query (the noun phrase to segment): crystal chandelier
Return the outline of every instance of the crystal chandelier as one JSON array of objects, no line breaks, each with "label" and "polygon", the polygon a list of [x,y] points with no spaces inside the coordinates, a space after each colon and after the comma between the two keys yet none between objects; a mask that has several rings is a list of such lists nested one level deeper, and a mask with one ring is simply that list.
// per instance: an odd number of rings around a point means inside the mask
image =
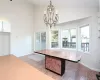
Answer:
[{"label": "crystal chandelier", "polygon": [[44,11],[44,24],[45,22],[46,26],[50,26],[50,28],[54,26],[56,26],[56,25],[58,21],[59,16],[58,18],[58,12],[56,11],[54,6],[52,4],[51,0],[50,1],[50,3],[47,8],[47,11]]}]

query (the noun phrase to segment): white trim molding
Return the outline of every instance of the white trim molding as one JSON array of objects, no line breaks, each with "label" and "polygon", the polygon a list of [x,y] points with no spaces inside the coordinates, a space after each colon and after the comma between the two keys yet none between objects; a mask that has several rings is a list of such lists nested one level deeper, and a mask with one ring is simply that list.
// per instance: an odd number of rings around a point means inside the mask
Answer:
[{"label": "white trim molding", "polygon": [[81,62],[79,63],[86,67],[94,71],[100,72],[100,69],[93,68]]}]

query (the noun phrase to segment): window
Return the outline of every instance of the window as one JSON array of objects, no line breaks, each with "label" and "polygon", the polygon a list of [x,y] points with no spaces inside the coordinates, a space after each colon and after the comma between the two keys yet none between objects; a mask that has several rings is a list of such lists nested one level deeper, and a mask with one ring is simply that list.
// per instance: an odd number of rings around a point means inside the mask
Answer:
[{"label": "window", "polygon": [[46,32],[35,32],[35,46],[34,44],[35,48],[36,52],[37,50],[41,50],[46,49]]},{"label": "window", "polygon": [[76,47],[76,29],[71,29],[67,30],[63,30],[62,33],[62,48],[70,48],[75,49]]},{"label": "window", "polygon": [[0,21],[0,32],[11,32],[11,26],[9,22],[5,21]]},{"label": "window", "polygon": [[85,26],[80,28],[81,34],[81,50],[84,52],[89,52],[89,37],[90,39],[89,32],[89,26]]},{"label": "window", "polygon": [[70,44],[70,35],[69,30],[63,30],[62,33],[62,47],[65,48],[69,48],[70,47],[69,42]]},{"label": "window", "polygon": [[6,32],[11,32],[11,27],[9,22],[3,21],[3,31]]},{"label": "window", "polygon": [[76,29],[71,29],[70,32],[70,48],[76,48]]},{"label": "window", "polygon": [[41,50],[46,49],[46,32],[41,32]]},{"label": "window", "polygon": [[[61,30],[61,32],[57,31],[59,30],[51,30],[50,36],[51,35],[50,41],[51,45],[51,48],[56,48],[67,49],[71,49],[78,50],[84,52],[89,52],[89,45],[90,43],[89,42],[90,38],[89,25],[81,27],[80,26],[77,30],[76,28]],[[60,33],[62,34],[59,34]]]},{"label": "window", "polygon": [[51,30],[51,48],[58,48],[59,46],[59,35],[58,37],[59,31],[57,30]]},{"label": "window", "polygon": [[2,21],[0,21],[0,33],[2,30]]}]

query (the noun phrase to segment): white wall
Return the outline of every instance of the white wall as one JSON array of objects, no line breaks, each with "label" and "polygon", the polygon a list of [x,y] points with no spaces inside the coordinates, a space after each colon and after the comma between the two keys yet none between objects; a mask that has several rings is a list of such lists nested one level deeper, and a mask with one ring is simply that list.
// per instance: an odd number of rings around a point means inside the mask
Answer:
[{"label": "white wall", "polygon": [[100,11],[100,0],[99,1],[99,13]]},{"label": "white wall", "polygon": [[98,17],[97,16],[93,16],[80,22],[80,26],[82,26],[88,24],[89,24],[90,28],[90,50],[89,54],[84,54],[81,61],[82,64],[94,70],[99,71],[100,71],[100,48],[99,50],[100,46],[100,41],[99,37],[98,39],[99,35],[98,27],[100,27],[100,24],[98,24]]},{"label": "white wall", "polygon": [[17,0],[13,0],[11,3],[10,0],[0,0],[0,20],[6,20],[10,22],[11,24],[11,51],[10,53],[18,57],[21,56],[27,55],[27,54],[31,53],[33,48],[32,49],[33,44],[32,46],[33,41],[32,43],[33,35],[34,19],[34,9],[33,5],[30,4],[25,2],[26,1]]},{"label": "white wall", "polygon": [[[90,44],[90,49],[89,53],[85,53],[79,52],[83,54],[82,57],[81,62],[80,63],[86,66],[91,69],[96,71],[100,71],[100,48],[99,50],[100,46],[100,39],[98,38],[99,36],[99,31],[98,31],[100,28],[100,24],[98,22],[98,16],[97,15],[93,15],[93,16],[86,18],[78,20],[68,22],[61,24],[57,25],[59,26],[58,29],[64,29],[73,28],[77,28],[77,30],[80,26],[81,27],[85,25],[89,25],[90,29],[90,42],[89,40]],[[81,34],[76,35],[78,36]]]},{"label": "white wall", "polygon": [[[71,8],[67,8],[65,7],[65,8],[62,7],[62,8],[58,8],[59,11],[59,23],[68,22],[69,21],[80,19],[85,17],[88,17],[94,15],[96,11],[97,12],[98,11],[98,8],[88,8],[88,7],[86,7],[85,4],[84,7],[81,8],[80,7],[77,8],[77,7],[71,7]],[[63,9],[62,8],[63,8]]]},{"label": "white wall", "polygon": [[[59,25],[58,29],[66,29],[70,28],[68,29],[72,28],[76,28],[78,31],[78,28],[84,26],[85,25],[89,25],[90,29],[90,39],[89,44],[90,42],[90,48],[89,53],[85,53],[79,52],[82,54],[82,58],[80,63],[89,68],[96,71],[100,71],[100,48],[99,50],[100,46],[100,38],[97,37],[99,37],[99,33],[98,29],[100,29],[99,26],[100,28],[100,24],[98,22],[98,18],[95,14],[94,16],[87,18],[86,18],[79,20],[71,21],[66,23],[60,24]],[[80,34],[78,34],[77,36],[79,39]]]}]

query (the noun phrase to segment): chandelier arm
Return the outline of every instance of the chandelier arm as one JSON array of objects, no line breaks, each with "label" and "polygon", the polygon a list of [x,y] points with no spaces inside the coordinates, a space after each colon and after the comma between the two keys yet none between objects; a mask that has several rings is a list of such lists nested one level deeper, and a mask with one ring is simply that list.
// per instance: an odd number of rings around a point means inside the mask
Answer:
[{"label": "chandelier arm", "polygon": [[55,14],[53,9],[52,16],[52,24],[54,21]]},{"label": "chandelier arm", "polygon": [[56,14],[57,18],[57,22],[58,22],[59,18],[58,14]]},{"label": "chandelier arm", "polygon": [[49,7],[48,5],[47,14],[47,20],[49,24],[50,20],[50,13],[49,15],[50,11],[49,13]]},{"label": "chandelier arm", "polygon": [[58,22],[58,18],[59,18],[57,14],[56,13],[55,20],[57,22]]},{"label": "chandelier arm", "polygon": [[44,16],[44,21],[46,25],[47,23],[46,13]]}]

